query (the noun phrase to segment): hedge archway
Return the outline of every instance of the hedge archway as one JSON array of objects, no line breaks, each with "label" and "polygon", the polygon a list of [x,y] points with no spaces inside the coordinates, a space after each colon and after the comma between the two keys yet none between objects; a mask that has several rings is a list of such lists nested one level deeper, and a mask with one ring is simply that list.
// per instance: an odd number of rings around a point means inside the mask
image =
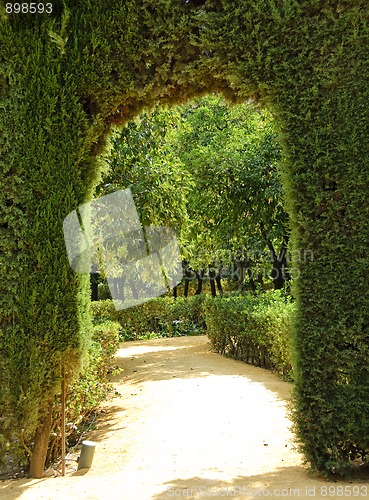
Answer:
[{"label": "hedge archway", "polygon": [[16,13],[10,2],[0,8],[0,169],[1,173],[0,222],[1,399],[4,410],[1,422],[4,436],[11,426],[33,443],[30,476],[41,476],[46,451],[52,401],[60,386],[60,362],[66,359],[70,375],[77,370],[90,329],[87,276],[76,275],[68,266],[61,225],[65,215],[90,198],[102,167],[101,153],[112,125],[122,124],[155,103],[177,103],[207,92],[219,91],[235,102],[253,97],[269,107],[278,121],[284,150],[284,179],[291,221],[294,250],[314,253],[314,264],[296,258],[300,274],[295,291],[299,311],[295,331],[297,381],[293,414],[302,451],[313,466],[326,473],[343,473],[351,469],[356,460],[363,462],[369,449],[369,293],[366,272],[368,268],[369,207],[366,197],[369,181],[368,155],[369,109],[367,102],[369,22],[369,8],[364,0],[329,1],[325,0],[259,0],[254,2],[229,0],[110,0],[54,0],[51,13]]}]

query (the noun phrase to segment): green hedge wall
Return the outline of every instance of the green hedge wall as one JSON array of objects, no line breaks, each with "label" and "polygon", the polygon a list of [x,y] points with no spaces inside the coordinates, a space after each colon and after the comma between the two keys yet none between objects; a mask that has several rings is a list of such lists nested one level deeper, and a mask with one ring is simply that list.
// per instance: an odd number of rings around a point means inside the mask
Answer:
[{"label": "green hedge wall", "polygon": [[139,340],[157,337],[170,337],[174,336],[207,334],[215,351],[255,365],[271,369],[286,379],[292,380],[291,343],[291,336],[293,317],[295,307],[282,291],[273,291],[259,295],[234,293],[227,296],[213,298],[204,294],[187,298],[181,297],[174,299],[170,297],[160,297],[133,308],[116,311],[111,299],[92,302],[93,319],[96,325],[112,320],[120,325],[119,337],[122,341]]},{"label": "green hedge wall", "polygon": [[81,354],[88,348],[91,326],[89,311],[89,276],[78,275],[70,269],[65,249],[62,225],[64,217],[72,210],[91,196],[97,161],[90,156],[91,139],[85,138],[89,123],[81,102],[75,91],[75,83],[66,75],[64,62],[56,45],[49,42],[46,26],[41,28],[43,15],[39,18],[38,27],[32,29],[32,16],[24,16],[20,19],[13,16],[9,21],[1,20],[0,51],[1,104],[0,109],[0,175],[1,179],[0,202],[0,333],[1,371],[0,403],[3,409],[0,430],[7,440],[12,440],[22,432],[24,440],[33,450],[30,474],[36,476],[42,474],[42,462],[46,456],[54,396],[60,391],[61,367],[63,363],[69,380],[73,378],[80,368]]},{"label": "green hedge wall", "polygon": [[[113,391],[113,387],[108,377],[116,372],[115,354],[118,349],[120,341],[119,336],[120,325],[116,322],[106,320],[94,325],[92,331],[92,338],[87,354],[87,360],[77,380],[70,384],[67,389],[66,400],[66,435],[68,448],[74,446],[80,438],[91,415],[98,407]],[[52,421],[52,433],[49,445],[47,460],[55,463],[60,456],[61,448],[60,407],[60,395],[58,395],[55,402]]]},{"label": "green hedge wall", "polygon": [[205,296],[200,295],[189,298],[179,297],[175,299],[170,297],[160,297],[149,301],[134,307],[116,311],[111,299],[92,302],[91,306],[94,320],[97,324],[101,321],[110,320],[117,321],[120,325],[120,338],[122,341],[133,340],[138,340],[157,337],[168,337],[186,335],[197,335],[205,333],[205,324],[202,309],[202,304]]},{"label": "green hedge wall", "polygon": [[[68,384],[66,395],[66,426],[67,450],[76,445],[82,434],[86,430],[86,426],[92,414],[98,407],[100,403],[112,393],[113,389],[108,376],[117,371],[114,356],[119,346],[120,340],[119,336],[120,324],[109,320],[100,320],[93,325],[91,340],[88,350],[84,353],[85,360],[79,376]],[[27,469],[29,465],[29,454],[22,443],[25,435],[13,435],[13,440],[3,443],[3,452],[0,456],[0,476],[10,474],[15,470],[18,474],[20,469]],[[56,394],[52,413],[46,464],[54,464],[59,462],[61,451],[61,407],[60,394]]]},{"label": "green hedge wall", "polygon": [[[90,418],[101,402],[107,398],[113,391],[113,387],[108,377],[116,372],[115,354],[119,346],[120,341],[119,337],[120,323],[106,320],[94,324],[92,331],[92,339],[86,354],[87,358],[78,379],[74,380],[67,388],[66,399],[66,436],[68,449],[76,445]],[[55,399],[52,418],[52,430],[48,449],[47,462],[57,463],[61,452],[61,433],[60,422],[61,417],[60,394]]]},{"label": "green hedge wall", "polygon": [[[292,230],[293,249],[301,253],[294,261],[296,280],[295,293],[297,309],[295,328],[296,369],[295,422],[301,449],[312,466],[326,473],[345,473],[359,462],[365,462],[369,446],[369,288],[366,272],[369,267],[368,141],[369,129],[368,83],[369,77],[369,8],[366,0],[218,0],[144,0],[110,1],[54,0],[52,14],[7,14],[3,2],[0,12],[0,293],[1,332],[0,337],[1,403],[7,418],[0,421],[3,436],[11,427],[19,433],[23,427],[33,447],[31,475],[41,475],[52,402],[60,387],[60,362],[70,360],[70,374],[77,372],[82,351],[87,348],[89,332],[88,279],[74,274],[68,267],[61,230],[63,217],[90,197],[102,164],[97,161],[113,124],[121,124],[156,103],[175,103],[206,92],[223,91],[233,102],[253,99],[269,107],[277,119],[284,150],[283,176]],[[306,252],[313,252],[314,263],[300,258]]]},{"label": "green hedge wall", "polygon": [[258,366],[273,370],[287,380],[293,380],[291,345],[291,335],[293,316],[295,309],[294,305],[279,292],[269,292],[264,295],[235,295],[219,298],[207,298],[204,304],[204,311],[208,337],[214,350],[218,353],[228,355],[236,359]]}]

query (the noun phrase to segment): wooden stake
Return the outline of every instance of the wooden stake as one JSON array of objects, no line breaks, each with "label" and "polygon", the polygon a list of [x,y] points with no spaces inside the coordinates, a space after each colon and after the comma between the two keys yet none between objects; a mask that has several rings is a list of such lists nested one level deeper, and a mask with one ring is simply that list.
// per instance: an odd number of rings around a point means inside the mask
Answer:
[{"label": "wooden stake", "polygon": [[61,456],[62,462],[62,476],[65,476],[65,462],[66,448],[65,425],[65,406],[66,400],[65,402],[66,397],[65,390],[65,370],[64,363],[63,361],[62,370],[61,393],[61,430],[62,448],[61,452],[62,458]]}]

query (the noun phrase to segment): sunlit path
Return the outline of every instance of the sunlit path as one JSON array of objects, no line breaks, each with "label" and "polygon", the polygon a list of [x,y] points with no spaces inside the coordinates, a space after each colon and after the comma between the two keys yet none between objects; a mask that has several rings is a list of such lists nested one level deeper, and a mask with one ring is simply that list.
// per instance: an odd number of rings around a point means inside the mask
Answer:
[{"label": "sunlit path", "polygon": [[92,469],[85,474],[69,472],[67,476],[41,480],[6,481],[0,484],[0,498],[41,499],[135,499],[198,498],[222,496],[245,498],[271,497],[306,497],[306,489],[315,488],[315,498],[320,498],[320,488],[329,484],[323,480],[309,477],[299,455],[292,449],[292,438],[286,413],[286,403],[292,386],[268,371],[241,363],[210,352],[206,336],[200,336],[125,343],[117,354],[118,363],[125,369],[113,380],[120,395],[104,406],[105,412],[98,422],[98,427],[87,437],[97,443]]}]

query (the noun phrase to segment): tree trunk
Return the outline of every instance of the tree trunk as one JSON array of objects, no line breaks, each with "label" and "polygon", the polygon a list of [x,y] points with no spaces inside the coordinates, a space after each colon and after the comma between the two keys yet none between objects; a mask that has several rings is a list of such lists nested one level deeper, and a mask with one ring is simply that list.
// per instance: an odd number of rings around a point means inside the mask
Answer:
[{"label": "tree trunk", "polygon": [[215,281],[217,285],[218,290],[221,296],[222,294],[223,296],[223,291],[222,287],[220,274],[218,273],[215,278]]},{"label": "tree trunk", "polygon": [[125,295],[124,291],[125,283],[125,278],[123,277],[121,277],[116,279],[118,295],[119,296],[119,300],[125,300]]},{"label": "tree trunk", "polygon": [[216,293],[215,278],[215,274],[216,274],[214,270],[209,270],[210,285],[211,289],[212,297],[216,297]]},{"label": "tree trunk", "polygon": [[188,298],[189,283],[192,277],[190,269],[187,261],[184,261],[184,296]]},{"label": "tree trunk", "polygon": [[204,276],[204,270],[200,270],[198,274],[195,270],[195,272],[197,279],[198,285],[196,290],[195,295],[198,295],[202,293],[203,282]]},{"label": "tree trunk", "polygon": [[138,293],[134,283],[134,280],[130,280],[129,283],[130,289],[131,287],[132,295],[133,299],[138,299]]},{"label": "tree trunk", "polygon": [[287,279],[290,279],[289,273],[286,273],[287,263],[286,257],[288,244],[288,236],[284,236],[281,248],[279,255],[277,255],[275,251],[271,241],[268,239],[268,246],[270,250],[273,261],[273,267],[271,275],[273,282],[274,288],[275,290],[283,288]]},{"label": "tree trunk", "polygon": [[253,272],[251,266],[251,260],[249,259],[248,258],[245,264],[245,269],[246,269],[249,281],[249,287],[250,287],[252,291],[254,291],[256,290],[256,286],[253,277]]},{"label": "tree trunk", "polygon": [[98,299],[98,282],[99,274],[97,273],[92,273],[90,274],[91,292],[91,301],[97,301]]},{"label": "tree trunk", "polygon": [[242,288],[242,286],[244,282],[245,274],[245,269],[244,260],[237,260],[236,263],[239,273],[238,288],[240,291]]},{"label": "tree trunk", "polygon": [[284,278],[283,273],[282,264],[278,259],[273,262],[273,267],[271,275],[273,282],[274,289],[277,290],[282,289],[284,286]]},{"label": "tree trunk", "polygon": [[273,267],[271,272],[271,276],[273,280],[273,285],[275,290],[284,288],[285,278],[284,273],[283,268],[284,270],[285,255],[287,251],[287,241],[284,237],[281,250],[279,255],[277,255],[272,243],[268,238],[267,240],[267,244],[270,251],[271,257],[273,263]]},{"label": "tree trunk", "polygon": [[53,399],[48,401],[47,405],[44,412],[40,417],[38,426],[34,438],[34,443],[30,460],[30,465],[28,477],[33,478],[41,478],[44,470],[49,440],[52,421],[52,417]]},{"label": "tree trunk", "polygon": [[185,277],[184,290],[184,297],[188,297],[189,284],[189,280]]}]

